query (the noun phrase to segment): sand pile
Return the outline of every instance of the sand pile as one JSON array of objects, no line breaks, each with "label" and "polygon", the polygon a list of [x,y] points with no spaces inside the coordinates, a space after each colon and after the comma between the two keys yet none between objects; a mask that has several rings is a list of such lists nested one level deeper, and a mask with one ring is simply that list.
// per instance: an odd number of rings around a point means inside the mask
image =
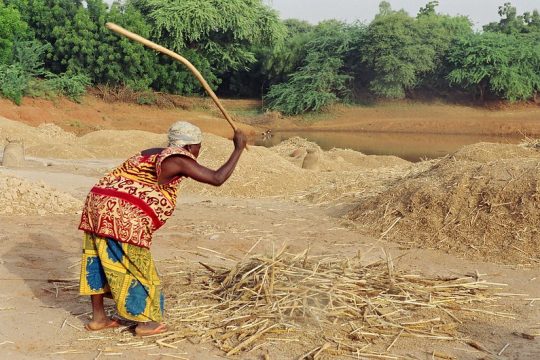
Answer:
[{"label": "sand pile", "polygon": [[318,154],[319,158],[319,169],[322,171],[350,171],[355,168],[372,169],[386,167],[408,166],[410,162],[394,156],[386,156],[366,155],[360,152],[348,149],[333,149],[329,151],[324,151],[315,143],[299,137],[292,137],[271,148],[275,152],[297,166],[302,167],[303,160],[308,152],[314,152]]},{"label": "sand pile", "polygon": [[113,130],[103,130],[90,133],[81,137],[66,131],[54,124],[42,124],[36,128],[0,117],[0,147],[3,148],[7,143],[6,139],[23,141],[26,155],[29,156],[65,159],[117,158],[126,158],[145,148],[158,147],[163,146],[166,142],[166,135],[134,130],[125,131]]},{"label": "sand pile", "polygon": [[163,147],[167,145],[167,138],[165,134],[157,134],[149,132],[137,130],[101,130],[89,133],[79,138],[78,142],[82,148],[84,148],[98,158],[126,158],[131,156],[142,150],[157,147]]},{"label": "sand pile", "polygon": [[451,156],[433,162],[427,170],[406,177],[378,195],[361,199],[347,217],[377,236],[383,234],[397,241],[411,245],[441,249],[471,258],[506,263],[540,263],[540,243],[538,236],[540,226],[539,183],[540,153],[533,149],[510,145],[479,143],[463,148]]},{"label": "sand pile", "polygon": [[33,183],[16,177],[0,174],[0,214],[11,215],[33,215],[66,214],[74,214],[78,212],[82,209],[82,202],[68,194],[57,191],[47,186],[43,183]]},{"label": "sand pile", "polygon": [[[182,191],[188,193],[194,193],[224,196],[247,197],[251,198],[256,197],[279,196],[288,195],[308,188],[321,181],[309,171],[301,169],[288,161],[271,149],[257,146],[250,146],[248,151],[244,152],[235,171],[226,183],[220,187],[205,185],[188,180],[182,183]],[[210,134],[204,134],[203,145],[198,161],[203,165],[216,170],[227,160],[233,149],[233,145],[230,140]]]}]

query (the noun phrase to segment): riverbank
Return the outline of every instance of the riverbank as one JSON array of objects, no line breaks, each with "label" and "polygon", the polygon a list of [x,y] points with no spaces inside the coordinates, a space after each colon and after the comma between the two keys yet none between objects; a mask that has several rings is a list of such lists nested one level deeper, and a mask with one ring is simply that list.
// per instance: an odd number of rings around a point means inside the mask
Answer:
[{"label": "riverbank", "polygon": [[[274,113],[261,113],[259,100],[223,100],[224,106],[240,124],[243,129],[253,136],[257,136],[262,131],[268,129],[275,131],[322,131],[382,133],[435,134],[536,137],[540,136],[540,106],[532,104],[521,104],[492,107],[477,107],[439,103],[424,103],[404,101],[394,102],[383,102],[368,106],[337,106],[325,113],[300,117],[284,117]],[[231,136],[231,129],[209,98],[194,98],[174,97],[175,101],[161,106],[139,105],[131,103],[108,102],[92,95],[87,95],[80,104],[63,99],[49,100],[25,98],[20,107],[5,99],[0,99],[0,115],[32,126],[37,126],[43,123],[53,123],[68,131],[81,135],[98,130],[142,130],[161,134],[166,131],[171,122],[181,119],[188,120],[200,126],[203,131],[222,136]]]}]

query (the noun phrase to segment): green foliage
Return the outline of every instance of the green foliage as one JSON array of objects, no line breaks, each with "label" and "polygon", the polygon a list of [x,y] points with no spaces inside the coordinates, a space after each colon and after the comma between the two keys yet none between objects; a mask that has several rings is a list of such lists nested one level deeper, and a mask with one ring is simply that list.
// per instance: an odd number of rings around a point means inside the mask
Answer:
[{"label": "green foliage", "polygon": [[16,64],[21,67],[28,77],[33,77],[43,75],[45,72],[43,58],[46,53],[50,50],[51,46],[48,44],[42,44],[36,40],[31,40],[27,41],[16,41],[14,44],[11,59],[11,64]]},{"label": "green foliage", "polygon": [[310,54],[307,59],[308,65],[293,74],[288,82],[272,86],[270,90],[266,96],[267,106],[270,109],[279,111],[287,115],[295,115],[310,111],[318,111],[338,101],[339,99],[337,94],[347,93],[346,82],[350,80],[350,76],[337,74],[336,69],[340,68],[342,64],[341,60],[337,58],[328,58],[320,64],[316,63],[321,59],[316,57],[314,54]]},{"label": "green foliage", "polygon": [[313,39],[306,44],[306,50],[308,54],[305,59],[305,65],[291,75],[289,80],[285,83],[272,86],[266,97],[267,108],[291,115],[298,114],[309,111],[318,111],[338,101],[348,99],[351,93],[348,86],[353,77],[344,72],[343,56],[350,50],[352,40],[350,36],[349,26],[336,21],[329,21],[319,24],[315,29]]},{"label": "green foliage", "polygon": [[8,64],[12,55],[14,42],[18,39],[23,39],[26,37],[28,29],[27,24],[23,21],[19,12],[16,8],[10,6],[6,6],[0,1],[0,64]]},{"label": "green foliage", "polygon": [[499,22],[494,22],[490,23],[484,27],[484,31],[497,32],[508,34],[514,34],[527,33],[540,32],[540,14],[537,9],[532,12],[526,12],[522,15],[517,15],[517,9],[509,1],[502,6],[499,6],[498,14],[501,18]]},{"label": "green foliage", "polygon": [[474,89],[482,100],[488,92],[512,101],[531,99],[536,92],[540,91],[540,44],[533,37],[525,36],[509,35],[502,33],[491,33],[487,32],[482,34],[475,34],[459,39],[449,54],[449,60],[453,66],[453,70],[448,75],[450,82],[467,89]]},{"label": "green foliage", "polygon": [[439,1],[431,1],[427,3],[425,7],[421,7],[417,16],[419,18],[425,16],[431,16],[436,15],[436,7],[439,6]]},{"label": "green foliage", "polygon": [[48,47],[34,40],[32,41],[13,41],[10,57],[10,64],[0,65],[0,91],[2,95],[20,105],[22,98],[28,90],[30,80],[34,77],[44,73],[42,57]]},{"label": "green foliage", "polygon": [[80,102],[82,96],[86,93],[86,89],[90,84],[90,80],[88,76],[83,74],[69,74],[65,73],[60,75],[49,74],[47,78],[47,83],[48,87],[58,94],[64,95],[74,101]]},{"label": "green foliage", "polygon": [[108,14],[104,9],[97,6],[92,17],[98,26],[99,36],[99,42],[93,63],[89,70],[94,83],[105,83],[115,85],[125,85],[137,90],[147,90],[157,77],[157,55],[140,44],[117,35],[105,28],[105,22],[113,22],[134,32],[144,37],[149,38],[151,34],[151,28],[140,12],[133,6],[129,4],[123,5],[119,3],[113,3]]},{"label": "green foliage", "polygon": [[26,89],[28,85],[28,79],[27,75],[24,71],[21,66],[17,65],[0,65],[0,91],[3,96],[11,100],[17,104],[20,105],[23,96]]},{"label": "green foliage", "polygon": [[402,11],[385,14],[379,14],[368,27],[365,41],[361,49],[361,58],[373,72],[373,79],[370,84],[370,90],[377,95],[390,98],[404,98],[406,90],[413,88],[419,83],[419,77],[423,74],[434,70],[436,50],[419,37],[419,32],[414,19]]},{"label": "green foliage", "polygon": [[470,21],[467,17],[437,14],[438,0],[427,1],[414,18],[402,10],[394,11],[387,0],[379,4],[379,13],[371,23],[346,25],[336,21],[326,21],[315,26],[299,20],[280,21],[276,12],[261,0],[118,0],[109,5],[103,0],[0,0],[0,92],[19,103],[24,95],[48,97],[63,94],[77,100],[89,84],[128,88],[140,94],[138,102],[145,105],[156,102],[149,89],[172,93],[195,94],[204,92],[195,77],[181,64],[145,48],[141,45],[111,32],[103,26],[110,21],[174,50],[189,59],[220,95],[249,97],[264,96],[268,106],[288,114],[319,110],[333,103],[366,96],[401,98],[417,93],[444,94],[453,85],[483,96],[487,94],[510,100],[528,99],[539,91],[540,14],[537,9],[519,15],[510,2],[499,7],[500,20],[484,26],[485,34],[473,34]]},{"label": "green foliage", "polygon": [[447,85],[442,82],[445,56],[453,40],[458,37],[472,32],[471,25],[468,19],[464,17],[453,17],[437,14],[435,10],[438,2],[433,0],[427,4],[425,8],[421,8],[417,18],[413,18],[403,11],[393,11],[382,6],[382,10],[368,26],[363,40],[359,46],[359,53],[365,67],[369,69],[372,76],[368,87],[375,95],[390,98],[402,98],[406,96],[407,92],[422,85],[426,87],[441,87]]},{"label": "green foliage", "polygon": [[[262,45],[269,46],[280,41],[284,37],[285,30],[276,13],[260,0],[230,0],[226,1],[210,0],[136,0],[131,3],[143,13],[154,29],[152,36],[155,41],[183,55],[191,62],[200,66],[199,70],[213,88],[218,84],[218,74],[245,69],[256,61],[252,46]],[[192,76],[180,76],[180,68],[175,68],[173,77],[174,81],[183,80],[192,84],[179,84],[176,92],[183,92],[187,89],[196,89],[200,91],[200,86]],[[161,70],[154,85],[158,89],[171,89],[171,83]]]}]

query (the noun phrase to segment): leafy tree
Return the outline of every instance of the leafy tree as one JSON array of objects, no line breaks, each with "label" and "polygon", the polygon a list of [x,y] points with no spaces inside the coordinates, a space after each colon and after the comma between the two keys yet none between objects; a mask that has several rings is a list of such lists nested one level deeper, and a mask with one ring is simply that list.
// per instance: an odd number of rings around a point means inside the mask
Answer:
[{"label": "leafy tree", "polygon": [[[214,89],[219,82],[218,75],[231,71],[246,69],[256,61],[253,45],[262,45],[270,46],[283,38],[285,30],[276,13],[260,0],[186,0],[182,1],[168,0],[133,0],[132,4],[146,17],[154,29],[152,36],[157,42],[185,56],[195,65]],[[173,71],[175,80],[190,81],[192,84],[177,84],[184,89],[200,89],[199,85],[192,76],[180,76],[180,68],[176,67]],[[155,86],[172,90],[172,84],[166,70],[160,70]],[[168,64],[167,60],[159,62]]]},{"label": "leafy tree", "polygon": [[451,69],[446,59],[454,40],[473,33],[471,21],[466,17],[462,16],[456,16],[442,15],[435,12],[435,8],[439,2],[431,2],[426,5],[427,10],[422,9],[416,19],[415,26],[417,33],[417,37],[425,45],[427,45],[434,50],[432,59],[433,65],[432,69],[419,75],[417,87],[432,94],[439,94],[447,90],[449,86],[446,76]]},{"label": "leafy tree", "polygon": [[540,89],[540,44],[529,37],[486,32],[481,34],[475,34],[459,39],[451,50],[449,56],[449,60],[454,69],[447,75],[451,83],[467,89],[473,89],[482,101],[488,92],[512,101],[531,99]]},{"label": "leafy tree", "polygon": [[92,77],[94,81],[99,83],[124,84],[136,90],[145,90],[157,79],[157,55],[142,45],[114,34],[105,28],[105,21],[113,22],[147,38],[151,36],[151,28],[139,11],[133,5],[114,2],[106,15],[101,12],[97,12],[101,16],[93,16],[100,30],[100,40],[93,70]]},{"label": "leafy tree", "polygon": [[18,38],[23,39],[27,37],[28,26],[22,19],[20,13],[15,7],[7,6],[0,0],[0,64],[7,64],[10,60],[13,50],[14,41]]},{"label": "leafy tree", "polygon": [[304,61],[304,66],[290,75],[290,79],[285,83],[272,86],[265,98],[268,102],[266,107],[288,114],[298,114],[309,111],[318,111],[338,101],[345,100],[351,95],[349,83],[352,79],[351,75],[344,71],[344,57],[349,51],[352,43],[350,26],[337,21],[327,21],[319,24],[314,30],[314,36],[306,45],[307,56]]},{"label": "leafy tree", "polygon": [[17,104],[21,103],[23,97],[29,88],[30,81],[33,77],[45,74],[42,58],[44,53],[48,47],[34,40],[28,41],[17,41],[14,42],[9,64],[0,65],[0,93],[13,101]]},{"label": "leafy tree", "polygon": [[60,73],[66,70],[66,64],[62,63],[63,58],[56,53],[56,42],[64,36],[63,31],[69,23],[70,25],[80,9],[84,9],[81,0],[5,0],[7,4],[10,4],[19,10],[23,18],[29,25],[36,39],[42,43],[48,43],[52,45],[45,57],[45,62],[46,68],[54,72]]},{"label": "leafy tree", "polygon": [[501,18],[498,22],[493,22],[484,26],[484,31],[499,32],[507,34],[516,34],[523,33],[540,32],[540,14],[537,9],[532,12],[526,12],[522,15],[517,15],[517,9],[510,2],[506,2],[503,6],[499,6],[498,13]]},{"label": "leafy tree", "polygon": [[436,8],[439,4],[439,1],[431,1],[427,3],[425,7],[421,7],[417,16],[419,18],[423,16],[431,16],[436,15]]},{"label": "leafy tree", "polygon": [[419,37],[419,33],[415,23],[415,19],[411,17],[404,11],[385,13],[378,14],[368,27],[364,42],[361,47],[360,52],[361,59],[372,72],[372,79],[370,83],[370,89],[375,95],[391,98],[404,98],[406,90],[414,88],[418,84],[421,75],[433,70],[435,66],[434,59],[436,50]]},{"label": "leafy tree", "polygon": [[288,19],[283,22],[286,28],[286,34],[283,41],[274,44],[270,46],[264,44],[251,47],[257,61],[250,65],[248,69],[235,71],[231,70],[222,75],[223,82],[218,89],[220,93],[229,96],[252,97],[256,96],[259,97],[266,93],[270,86],[286,81],[290,75],[301,67],[306,55],[306,44],[312,39],[314,26],[305,21],[294,19]]}]

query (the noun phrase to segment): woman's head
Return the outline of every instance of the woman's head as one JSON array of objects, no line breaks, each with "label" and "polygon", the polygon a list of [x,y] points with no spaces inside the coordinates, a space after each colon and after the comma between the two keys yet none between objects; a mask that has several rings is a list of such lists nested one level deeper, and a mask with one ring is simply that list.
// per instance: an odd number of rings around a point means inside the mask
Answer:
[{"label": "woman's head", "polygon": [[178,121],[171,125],[168,132],[168,147],[183,147],[197,157],[199,153],[201,145],[202,139],[202,133],[200,129],[196,126],[188,122],[182,121]]}]

